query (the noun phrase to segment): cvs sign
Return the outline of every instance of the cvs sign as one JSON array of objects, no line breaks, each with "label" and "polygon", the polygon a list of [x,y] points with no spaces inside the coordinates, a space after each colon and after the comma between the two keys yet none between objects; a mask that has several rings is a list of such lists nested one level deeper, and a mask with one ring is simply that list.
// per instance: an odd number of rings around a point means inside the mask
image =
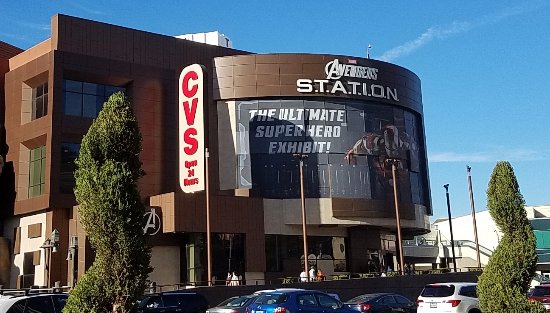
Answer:
[{"label": "cvs sign", "polygon": [[201,191],[205,189],[204,177],[205,155],[205,146],[204,139],[205,135],[204,124],[204,71],[202,66],[198,64],[193,64],[183,69],[179,78],[179,175],[179,180],[182,190],[187,193],[192,192]]}]

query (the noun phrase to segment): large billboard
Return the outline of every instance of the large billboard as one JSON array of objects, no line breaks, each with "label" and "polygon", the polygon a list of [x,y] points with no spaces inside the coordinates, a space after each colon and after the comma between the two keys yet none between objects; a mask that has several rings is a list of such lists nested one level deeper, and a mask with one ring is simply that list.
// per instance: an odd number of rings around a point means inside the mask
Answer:
[{"label": "large billboard", "polygon": [[179,110],[179,178],[180,186],[185,193],[205,190],[205,151],[204,106],[204,72],[202,66],[198,64],[194,64],[184,68],[180,74],[178,87],[179,91],[179,102],[178,106]]},{"label": "large billboard", "polygon": [[357,198],[385,200],[393,195],[393,184],[391,170],[386,164],[388,159],[400,160],[398,168],[400,197],[402,201],[429,206],[426,194],[427,174],[420,114],[401,108],[377,103],[349,99],[317,101],[298,100],[259,100],[237,101],[235,105],[236,127],[237,174],[238,188],[250,188],[253,195],[268,198],[299,198],[299,168],[295,154],[308,154],[305,164],[305,192],[307,197]]}]

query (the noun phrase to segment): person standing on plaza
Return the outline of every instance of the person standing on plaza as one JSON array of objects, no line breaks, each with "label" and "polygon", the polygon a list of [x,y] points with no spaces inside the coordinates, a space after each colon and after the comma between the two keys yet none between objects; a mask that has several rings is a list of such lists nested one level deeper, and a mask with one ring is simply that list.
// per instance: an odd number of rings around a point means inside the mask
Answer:
[{"label": "person standing on plaza", "polygon": [[234,271],[231,277],[231,280],[230,285],[233,286],[238,286],[239,284],[239,279],[235,272]]},{"label": "person standing on plaza", "polygon": [[300,282],[307,282],[308,280],[308,275],[304,269],[300,274]]},{"label": "person standing on plaza", "polygon": [[309,271],[309,280],[310,282],[315,281],[317,276],[316,275],[316,271],[314,266],[311,266],[310,270]]},{"label": "person standing on plaza", "polygon": [[321,269],[319,268],[317,271],[317,280],[319,281],[323,281],[325,278],[325,276]]}]

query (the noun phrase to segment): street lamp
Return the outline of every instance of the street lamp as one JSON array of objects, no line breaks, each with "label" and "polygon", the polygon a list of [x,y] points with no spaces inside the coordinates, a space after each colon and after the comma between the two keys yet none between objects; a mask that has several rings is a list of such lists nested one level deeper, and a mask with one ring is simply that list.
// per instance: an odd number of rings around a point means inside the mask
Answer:
[{"label": "street lamp", "polygon": [[446,195],[448,214],[449,224],[451,240],[452,255],[454,271],[456,274],[457,270],[456,265],[456,261],[454,245],[454,241],[452,223],[451,210],[450,205],[449,192],[448,190],[449,184],[446,184],[442,187],[444,187],[446,191]]},{"label": "street lamp", "polygon": [[77,259],[78,243],[78,238],[75,234],[71,238],[70,246],[69,246],[67,258],[66,260],[69,262],[69,287],[74,287],[77,275],[75,275],[76,269],[76,268],[75,264]]},{"label": "street lamp", "polygon": [[210,213],[209,178],[209,157],[210,157],[208,148],[205,148],[205,186],[206,208],[206,224],[207,246],[207,277],[208,286],[212,286],[212,267],[211,236]]},{"label": "street lamp", "polygon": [[400,161],[397,159],[386,159],[385,162],[386,166],[391,165],[392,173],[393,187],[394,199],[396,219],[396,223],[398,239],[398,246],[400,259],[400,263],[399,270],[401,275],[403,275],[404,260],[402,240],[400,222],[400,216],[398,200],[397,177],[397,167]]},{"label": "street lamp", "polygon": [[[307,242],[306,219],[305,199],[304,188],[304,182],[303,167],[304,161],[309,156],[306,154],[293,154],[293,158],[294,157],[299,160],[300,176],[300,189],[301,201],[302,223],[303,242],[304,256],[304,271],[307,275],[308,271],[308,253]],[[308,274],[308,282],[310,278]]]},{"label": "street lamp", "polygon": [[45,252],[45,279],[47,282],[47,287],[51,286],[50,282],[51,272],[51,262],[52,252],[54,253],[58,251],[59,241],[59,232],[56,228],[51,232],[50,238],[46,239],[40,248],[43,248]]},{"label": "street lamp", "polygon": [[472,183],[470,171],[471,171],[471,167],[467,165],[466,167],[468,175],[468,181],[470,198],[471,206],[471,212],[473,221],[474,235],[475,242],[476,246],[476,252],[478,268],[481,268],[480,254],[478,238],[475,210],[473,192],[472,187]]}]

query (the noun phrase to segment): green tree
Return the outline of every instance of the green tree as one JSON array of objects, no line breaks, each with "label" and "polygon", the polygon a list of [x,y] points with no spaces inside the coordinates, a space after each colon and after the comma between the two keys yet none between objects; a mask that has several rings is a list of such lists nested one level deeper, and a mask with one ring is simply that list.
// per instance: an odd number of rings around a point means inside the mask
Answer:
[{"label": "green tree", "polygon": [[536,239],[526,216],[525,203],[512,167],[508,162],[500,161],[495,166],[488,185],[487,194],[489,211],[497,226],[503,235],[498,246],[490,258],[489,262],[479,279],[477,291],[479,298],[482,312],[499,313],[519,312],[524,313],[546,312],[539,302],[529,302],[526,295],[531,281],[534,276],[537,262],[536,247]]},{"label": "green tree", "polygon": [[129,312],[137,299],[145,290],[147,277],[150,272],[150,249],[146,245],[143,231],[145,210],[137,186],[137,181],[143,174],[139,157],[142,139],[137,122],[129,101],[123,93],[116,93],[110,97],[83,139],[75,173],[76,183],[75,194],[79,206],[78,211],[84,228],[96,255],[93,264],[72,291],[63,312],[82,313]]}]

